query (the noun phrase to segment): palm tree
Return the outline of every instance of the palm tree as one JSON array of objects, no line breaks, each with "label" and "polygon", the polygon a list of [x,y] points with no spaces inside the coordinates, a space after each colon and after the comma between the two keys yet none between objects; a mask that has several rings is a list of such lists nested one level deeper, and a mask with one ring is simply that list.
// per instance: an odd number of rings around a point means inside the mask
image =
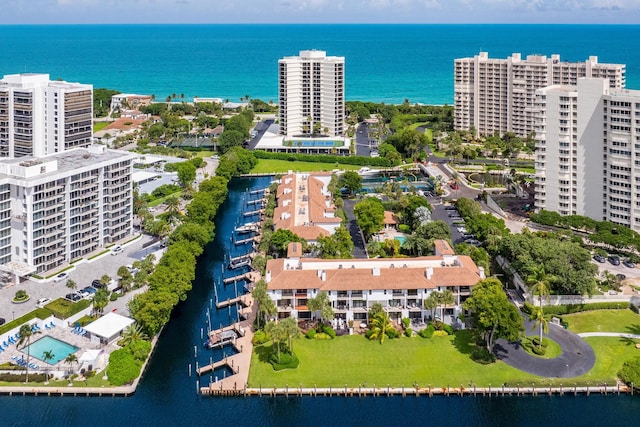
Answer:
[{"label": "palm tree", "polygon": [[17,347],[22,346],[23,350],[26,346],[27,350],[26,373],[26,378],[25,382],[28,383],[29,368],[30,358],[30,348],[29,346],[32,336],[42,333],[40,331],[34,330],[32,325],[28,323],[24,323],[20,328],[18,334],[18,338]]},{"label": "palm tree", "polygon": [[[42,359],[45,363],[48,363],[49,361],[54,359],[55,357],[52,350],[48,350],[43,352]],[[45,384],[48,384],[48,376],[49,370],[47,367],[46,372],[46,377]]]},{"label": "palm tree", "polygon": [[327,321],[333,317],[333,309],[327,293],[321,290],[315,298],[308,299],[307,303],[309,310],[313,313],[320,312],[321,322]]},{"label": "palm tree", "polygon": [[74,280],[70,279],[68,279],[66,285],[66,287],[73,291],[77,289],[77,284]]},{"label": "palm tree", "polygon": [[436,300],[441,307],[440,314],[440,318],[444,323],[444,308],[448,305],[452,305],[455,301],[454,296],[451,290],[448,289],[442,292],[434,292]]},{"label": "palm tree", "polygon": [[267,324],[267,319],[271,316],[277,315],[277,309],[274,302],[267,293],[266,288],[266,282],[263,280],[259,280],[251,293],[258,306],[257,327],[259,328]]},{"label": "palm tree", "polygon": [[177,197],[173,196],[168,198],[165,202],[166,206],[167,206],[166,211],[169,217],[170,217],[170,221],[174,219],[177,219],[179,215],[180,205],[180,201]]},{"label": "palm tree", "polygon": [[95,312],[102,314],[109,301],[108,292],[104,289],[98,289],[93,296],[92,301],[94,313]]},{"label": "palm tree", "polygon": [[287,333],[281,322],[272,321],[266,324],[264,330],[267,335],[273,340],[277,347],[277,353],[278,363],[280,363],[280,353],[281,345],[282,341],[287,338]]},{"label": "palm tree", "polygon": [[424,301],[424,305],[425,309],[429,310],[431,314],[432,317],[435,318],[435,311],[438,305],[438,301],[436,297],[435,293],[431,293]]},{"label": "palm tree", "polygon": [[133,341],[138,340],[149,340],[148,336],[146,335],[139,324],[134,323],[129,326],[123,330],[121,342],[123,346],[125,346]]},{"label": "palm tree", "polygon": [[543,299],[550,300],[550,287],[549,283],[552,279],[552,277],[546,273],[544,265],[542,263],[536,267],[531,268],[531,273],[527,276],[526,280],[530,287],[532,295],[537,293],[539,296],[539,307],[542,308],[542,303]]},{"label": "palm tree", "polygon": [[549,330],[548,329],[548,322],[543,313],[542,307],[538,307],[531,315],[530,320],[534,321],[534,325],[533,327],[534,331],[539,326],[539,339],[538,348],[541,348],[542,345],[543,333],[548,334]]},{"label": "palm tree", "polygon": [[287,337],[288,343],[288,347],[291,354],[293,354],[293,348],[292,339],[298,337],[300,333],[296,319],[292,317],[287,317],[289,318],[284,319],[280,322],[285,333]]},{"label": "palm tree", "polygon": [[369,339],[373,340],[376,339],[382,344],[387,336],[387,332],[393,329],[389,316],[387,312],[383,311],[375,315],[372,321],[372,325],[371,334]]},{"label": "palm tree", "polygon": [[[70,354],[65,358],[64,362],[71,368],[73,364],[78,362],[78,359],[76,355],[74,354]],[[69,382],[71,385],[71,373],[72,371],[70,369]]]}]

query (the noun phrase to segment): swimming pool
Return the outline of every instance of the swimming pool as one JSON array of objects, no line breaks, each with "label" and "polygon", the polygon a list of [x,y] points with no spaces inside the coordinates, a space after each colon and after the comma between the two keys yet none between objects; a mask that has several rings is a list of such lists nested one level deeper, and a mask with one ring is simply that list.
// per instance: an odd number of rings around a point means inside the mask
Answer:
[{"label": "swimming pool", "polygon": [[65,358],[70,354],[76,352],[79,348],[47,335],[46,335],[21,350],[27,354],[27,349],[32,357],[44,362],[43,358],[43,353],[50,350],[53,354],[54,358],[46,362],[51,365],[54,365]]},{"label": "swimming pool", "polygon": [[399,241],[401,245],[403,244],[406,239],[406,236],[395,236],[394,239]]},{"label": "swimming pool", "polygon": [[292,141],[291,140],[293,148],[294,147],[339,147],[344,145],[343,141],[327,140],[296,140]]}]

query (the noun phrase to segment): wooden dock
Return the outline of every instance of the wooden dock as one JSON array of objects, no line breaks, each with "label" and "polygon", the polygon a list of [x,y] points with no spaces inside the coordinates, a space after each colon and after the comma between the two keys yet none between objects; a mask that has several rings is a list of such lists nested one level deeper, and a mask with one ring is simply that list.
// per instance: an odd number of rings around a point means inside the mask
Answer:
[{"label": "wooden dock", "polygon": [[261,214],[260,215],[265,213],[265,209],[259,209],[257,210],[245,212],[244,211],[243,216],[247,217]]},{"label": "wooden dock", "polygon": [[246,258],[250,258],[253,259],[256,254],[255,252],[251,252],[249,253],[235,257],[231,257],[229,261],[232,262],[241,260]]},{"label": "wooden dock", "polygon": [[250,273],[243,273],[245,274],[238,275],[231,277],[223,279],[223,283],[226,284],[237,282],[243,280],[251,280],[252,275],[251,277]]},{"label": "wooden dock", "polygon": [[259,198],[261,199],[249,200],[246,202],[247,206],[251,206],[257,204],[265,204],[267,200],[266,198]]},{"label": "wooden dock", "polygon": [[259,242],[260,240],[260,236],[258,235],[244,239],[235,241],[235,245],[239,245],[251,242]]},{"label": "wooden dock", "polygon": [[220,309],[221,308],[225,308],[225,307],[239,303],[246,307],[251,303],[245,298],[245,295],[244,295],[229,299],[228,299],[224,301],[216,302],[216,308]]},{"label": "wooden dock", "polygon": [[402,387],[361,387],[315,387],[311,388],[297,387],[249,388],[245,386],[238,386],[236,382],[232,388],[223,387],[222,381],[201,389],[201,394],[211,396],[283,396],[287,397],[306,396],[316,397],[321,396],[363,397],[370,396],[374,397],[387,396],[422,396],[426,397],[441,396],[488,396],[537,396],[590,395],[591,393],[608,395],[633,394],[633,389],[625,385],[618,384],[614,386],[595,386],[541,387],[468,387],[461,386],[457,387],[420,387],[416,386]]}]

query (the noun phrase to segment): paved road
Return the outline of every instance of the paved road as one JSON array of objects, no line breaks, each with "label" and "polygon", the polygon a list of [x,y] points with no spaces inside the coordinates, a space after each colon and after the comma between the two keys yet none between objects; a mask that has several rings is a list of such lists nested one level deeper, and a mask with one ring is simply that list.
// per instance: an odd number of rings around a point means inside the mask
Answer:
[{"label": "paved road", "polygon": [[[579,336],[556,325],[549,325],[549,332],[546,336],[553,340],[561,346],[563,351],[559,357],[552,359],[544,359],[532,356],[525,351],[519,343],[510,343],[503,339],[497,340],[494,351],[497,357],[509,365],[526,372],[543,377],[552,378],[573,378],[589,372],[595,364],[595,355],[592,348]],[[525,320],[525,327],[528,335],[534,335],[533,322]]]},{"label": "paved road", "polygon": [[369,132],[369,127],[367,123],[363,122],[357,125],[356,132],[356,136],[355,140],[356,144],[356,155],[361,156],[370,156],[371,151],[376,151],[370,143]]},{"label": "paved road", "polygon": [[353,209],[356,201],[352,199],[344,199],[344,209],[346,213],[348,221],[349,222],[347,226],[354,244],[354,249],[353,254],[354,258],[364,259],[368,258],[365,247],[366,243],[363,238],[361,231],[356,221],[355,215]]},{"label": "paved road", "polygon": [[268,129],[271,125],[275,123],[275,119],[266,119],[260,122],[255,126],[256,136],[251,139],[246,148],[250,150],[255,150],[258,143],[264,134]]}]

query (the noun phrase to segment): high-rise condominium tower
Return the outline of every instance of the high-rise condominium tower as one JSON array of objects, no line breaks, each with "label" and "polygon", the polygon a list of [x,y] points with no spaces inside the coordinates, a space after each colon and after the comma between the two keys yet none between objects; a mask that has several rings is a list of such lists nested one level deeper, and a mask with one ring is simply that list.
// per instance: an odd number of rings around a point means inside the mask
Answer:
[{"label": "high-rise condominium tower", "polygon": [[93,86],[88,84],[70,83],[62,81],[51,81],[48,74],[17,74],[6,75],[0,81],[0,157],[43,156],[61,152],[72,148],[85,147],[91,144],[92,134],[93,96]]},{"label": "high-rise condominium tower", "polygon": [[313,135],[336,136],[343,136],[344,129],[344,57],[326,56],[326,52],[314,50],[300,51],[300,56],[285,57],[279,60],[279,111],[280,133],[287,138],[298,137],[309,137]]},{"label": "high-rise condominium tower", "polygon": [[492,135],[498,133],[512,132],[521,137],[527,137],[534,129],[534,103],[536,90],[550,85],[566,85],[575,86],[580,77],[607,78],[611,88],[625,88],[625,64],[599,64],[596,55],[583,62],[562,62],[559,55],[528,55],[524,61],[518,52],[505,59],[488,58],[488,52],[482,52],[472,58],[455,59],[454,68],[454,103],[455,109],[454,126],[456,130],[467,130],[472,127],[481,135]]}]

